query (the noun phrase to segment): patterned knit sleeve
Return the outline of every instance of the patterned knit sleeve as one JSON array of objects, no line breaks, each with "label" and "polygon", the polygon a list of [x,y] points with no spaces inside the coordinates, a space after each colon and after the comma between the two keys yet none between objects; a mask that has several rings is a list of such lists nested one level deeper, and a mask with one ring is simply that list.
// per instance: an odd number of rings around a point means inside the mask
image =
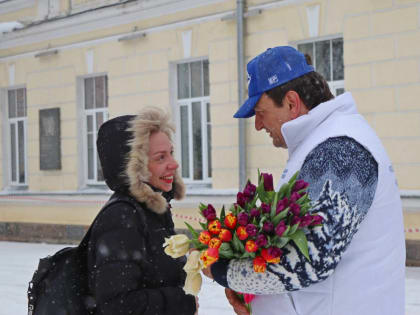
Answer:
[{"label": "patterned knit sleeve", "polygon": [[253,272],[252,259],[224,261],[213,264],[212,269],[213,276],[217,282],[236,291],[257,294],[274,294],[301,289],[324,280],[332,274],[372,204],[378,180],[378,165],[374,158],[369,151],[353,139],[348,137],[334,137],[326,140],[311,151],[306,158],[299,174],[299,178],[309,183],[308,193],[314,204],[313,211],[321,215],[324,219],[322,226],[309,229],[306,233],[311,261],[307,261],[294,244],[290,243],[283,248],[283,256],[279,264],[268,264],[266,273],[257,273]]}]

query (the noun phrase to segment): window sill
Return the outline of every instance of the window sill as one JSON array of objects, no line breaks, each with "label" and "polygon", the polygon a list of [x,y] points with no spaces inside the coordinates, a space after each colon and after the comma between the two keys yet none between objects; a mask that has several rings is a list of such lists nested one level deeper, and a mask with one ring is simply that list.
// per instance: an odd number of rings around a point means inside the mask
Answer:
[{"label": "window sill", "polygon": [[13,194],[24,194],[28,192],[29,186],[27,185],[10,185],[6,187],[5,186],[4,190],[0,191],[3,192]]}]

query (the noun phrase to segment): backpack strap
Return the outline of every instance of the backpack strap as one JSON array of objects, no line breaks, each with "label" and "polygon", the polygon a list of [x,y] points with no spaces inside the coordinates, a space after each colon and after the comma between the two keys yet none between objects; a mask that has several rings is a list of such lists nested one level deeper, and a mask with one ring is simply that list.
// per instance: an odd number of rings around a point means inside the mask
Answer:
[{"label": "backpack strap", "polygon": [[133,197],[121,194],[115,193],[105,204],[97,215],[84,236],[81,242],[79,243],[78,247],[81,251],[87,248],[91,233],[94,225],[102,213],[111,206],[118,203],[126,203],[130,205],[136,209],[136,213],[139,215],[141,224],[142,230],[147,235],[147,230],[146,219],[144,211],[139,204]]}]

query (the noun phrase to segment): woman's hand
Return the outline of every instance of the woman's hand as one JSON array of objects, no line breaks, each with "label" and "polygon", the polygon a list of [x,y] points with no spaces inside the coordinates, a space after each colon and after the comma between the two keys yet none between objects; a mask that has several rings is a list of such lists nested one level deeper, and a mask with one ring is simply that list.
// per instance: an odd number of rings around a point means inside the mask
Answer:
[{"label": "woman's hand", "polygon": [[226,288],[225,289],[225,294],[227,298],[227,299],[233,308],[236,314],[239,315],[250,315],[250,314],[243,302],[241,301],[233,290]]},{"label": "woman's hand", "polygon": [[204,275],[211,279],[213,279],[213,276],[211,272],[211,265],[209,266],[208,267],[201,270]]}]

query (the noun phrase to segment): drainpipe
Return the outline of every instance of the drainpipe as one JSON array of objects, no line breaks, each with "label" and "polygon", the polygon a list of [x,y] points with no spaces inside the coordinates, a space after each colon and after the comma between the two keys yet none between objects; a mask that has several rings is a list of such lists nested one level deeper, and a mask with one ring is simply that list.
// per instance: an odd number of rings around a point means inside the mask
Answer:
[{"label": "drainpipe", "polygon": [[[238,82],[238,102],[239,108],[244,102],[245,87],[244,76],[245,78],[244,70],[245,66],[244,61],[244,6],[245,0],[237,0],[236,18],[237,22],[237,54]],[[239,136],[239,190],[241,190],[245,187],[246,181],[246,123],[246,119],[238,118]]]}]

